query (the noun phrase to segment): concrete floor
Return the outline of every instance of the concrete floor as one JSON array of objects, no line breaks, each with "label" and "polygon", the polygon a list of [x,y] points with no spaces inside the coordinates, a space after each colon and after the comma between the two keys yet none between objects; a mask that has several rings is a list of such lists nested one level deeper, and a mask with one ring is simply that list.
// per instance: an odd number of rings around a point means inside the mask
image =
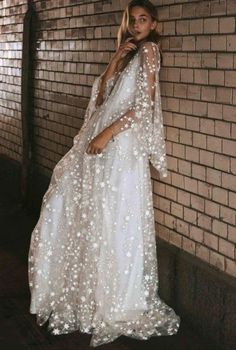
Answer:
[{"label": "concrete floor", "polygon": [[[93,349],[89,347],[91,335],[83,334],[78,331],[65,335],[55,336],[47,332],[47,324],[40,328],[36,323],[36,316],[29,313],[30,294],[28,284],[27,259],[31,233],[37,221],[37,218],[27,213],[5,190],[0,190],[0,301],[0,350],[80,350]],[[153,337],[145,341],[141,341],[123,336],[118,338],[112,343],[98,347],[98,349],[115,350],[146,350],[150,349],[169,350],[210,350],[214,348],[208,344],[203,340],[188,327],[182,318],[181,325],[178,334],[173,336]]]}]

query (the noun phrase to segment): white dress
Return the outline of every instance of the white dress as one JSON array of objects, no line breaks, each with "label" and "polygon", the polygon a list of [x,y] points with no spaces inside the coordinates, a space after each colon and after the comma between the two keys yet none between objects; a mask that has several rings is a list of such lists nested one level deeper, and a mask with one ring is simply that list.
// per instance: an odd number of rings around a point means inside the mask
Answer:
[{"label": "white dress", "polygon": [[[123,71],[107,81],[104,103],[98,107],[95,106],[101,76],[95,79],[83,126],[74,138],[72,147],[55,166],[48,189],[43,198],[39,219],[32,234],[29,252],[29,283],[31,294],[30,312],[37,315],[37,324],[42,325],[49,319],[48,330],[54,335],[79,331],[92,334],[90,345],[93,347],[110,342],[121,335],[142,339],[146,339],[152,336],[171,335],[177,333],[180,323],[180,317],[158,296],[158,275],[152,191],[149,160],[159,172],[161,178],[167,176],[165,147],[158,76],[160,65],[160,57],[158,45],[147,41],[140,48]],[[115,136],[115,142],[109,141],[102,153],[97,155],[85,153],[88,142],[113,121],[120,123],[121,132]],[[127,110],[135,112],[128,119],[122,118]]]}]

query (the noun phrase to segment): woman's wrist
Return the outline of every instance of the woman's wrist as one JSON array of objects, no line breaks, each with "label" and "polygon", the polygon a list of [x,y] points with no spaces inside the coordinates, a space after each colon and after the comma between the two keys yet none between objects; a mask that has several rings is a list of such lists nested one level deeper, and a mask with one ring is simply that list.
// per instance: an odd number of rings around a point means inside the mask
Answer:
[{"label": "woman's wrist", "polygon": [[107,130],[109,137],[109,141],[111,138],[114,142],[114,134],[112,126],[108,126],[106,129],[106,132]]},{"label": "woman's wrist", "polygon": [[116,51],[111,58],[111,62],[114,67],[115,71],[116,70],[119,64],[122,59],[122,52],[120,51]]}]

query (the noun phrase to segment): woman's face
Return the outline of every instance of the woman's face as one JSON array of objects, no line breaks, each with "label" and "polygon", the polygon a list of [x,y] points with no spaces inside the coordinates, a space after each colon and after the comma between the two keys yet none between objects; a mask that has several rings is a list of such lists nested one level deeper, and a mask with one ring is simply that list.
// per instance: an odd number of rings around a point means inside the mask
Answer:
[{"label": "woman's face", "polygon": [[130,16],[129,29],[135,40],[136,41],[140,41],[144,39],[149,35],[150,31],[154,29],[156,26],[156,21],[153,21],[152,17],[150,15],[143,7],[139,6],[134,6],[130,11]]}]

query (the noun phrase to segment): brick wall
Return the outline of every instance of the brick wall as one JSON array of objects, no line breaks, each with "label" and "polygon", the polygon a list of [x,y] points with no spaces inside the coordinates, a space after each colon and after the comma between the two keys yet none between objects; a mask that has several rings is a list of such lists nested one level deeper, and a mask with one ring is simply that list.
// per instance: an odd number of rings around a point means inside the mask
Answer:
[{"label": "brick wall", "polygon": [[0,1],[0,153],[8,155],[11,158],[20,161],[22,152],[21,131],[21,69],[22,47],[23,17],[27,9],[26,0],[6,0],[4,1]]},{"label": "brick wall", "polygon": [[236,0],[220,1],[203,1],[163,0],[159,10],[159,18],[162,30],[163,38],[164,61],[161,73],[161,84],[163,100],[164,119],[166,127],[168,158],[171,174],[164,183],[154,182],[154,195],[157,223],[157,231],[161,237],[173,244],[197,256],[229,274],[236,276],[236,252],[235,248],[236,238],[236,193],[236,140],[236,111],[235,107],[236,101],[236,45],[235,24]]},{"label": "brick wall", "polygon": [[[152,168],[154,199],[157,233],[160,237],[233,276],[236,276],[236,209],[236,126],[235,122],[236,82],[236,45],[235,24],[236,0],[189,1],[185,0],[155,0],[159,13],[159,27],[163,36],[162,44],[164,59],[161,71],[161,87],[169,172],[169,177],[159,182],[157,172]],[[57,0],[53,1],[34,1],[38,18],[35,24],[37,43],[34,76],[34,117],[36,153],[34,158],[39,171],[49,176],[54,166],[72,145],[72,139],[81,126],[94,78],[104,70],[115,48],[115,38],[121,18],[121,11],[128,1],[111,0],[103,1]],[[12,90],[17,88],[18,94],[14,93],[2,96],[0,122],[5,128],[4,136],[0,135],[1,151],[16,159],[20,152],[20,135],[15,135],[12,131],[12,123],[19,119],[19,99],[15,103],[14,98],[19,96],[19,81],[12,80]],[[14,43],[20,41],[13,23],[9,29]],[[10,3],[13,9],[21,7],[10,1],[4,1],[6,9],[0,11],[9,11]],[[7,49],[7,36],[1,36],[2,46]],[[9,55],[9,51],[1,50],[1,55]],[[19,132],[21,127],[17,124],[14,130]],[[16,47],[20,56],[21,43]],[[1,67],[4,80],[7,73]],[[20,64],[14,72],[19,73]],[[9,57],[6,64],[12,65]],[[4,17],[0,22],[3,29]],[[13,147],[18,147],[18,154]],[[5,104],[10,107],[6,111]],[[4,138],[8,140],[7,147]]]},{"label": "brick wall", "polygon": [[72,144],[72,138],[76,135],[82,124],[86,105],[90,96],[91,86],[96,76],[104,71],[115,48],[115,37],[120,19],[120,2],[116,1],[117,5],[112,5],[110,1],[79,1],[65,0],[63,1],[35,1],[36,10],[39,22],[36,28],[37,45],[35,77],[34,81],[35,93],[34,103],[35,107],[34,123],[35,125],[36,161],[41,171],[50,174],[51,170],[57,161],[68,151]]}]

